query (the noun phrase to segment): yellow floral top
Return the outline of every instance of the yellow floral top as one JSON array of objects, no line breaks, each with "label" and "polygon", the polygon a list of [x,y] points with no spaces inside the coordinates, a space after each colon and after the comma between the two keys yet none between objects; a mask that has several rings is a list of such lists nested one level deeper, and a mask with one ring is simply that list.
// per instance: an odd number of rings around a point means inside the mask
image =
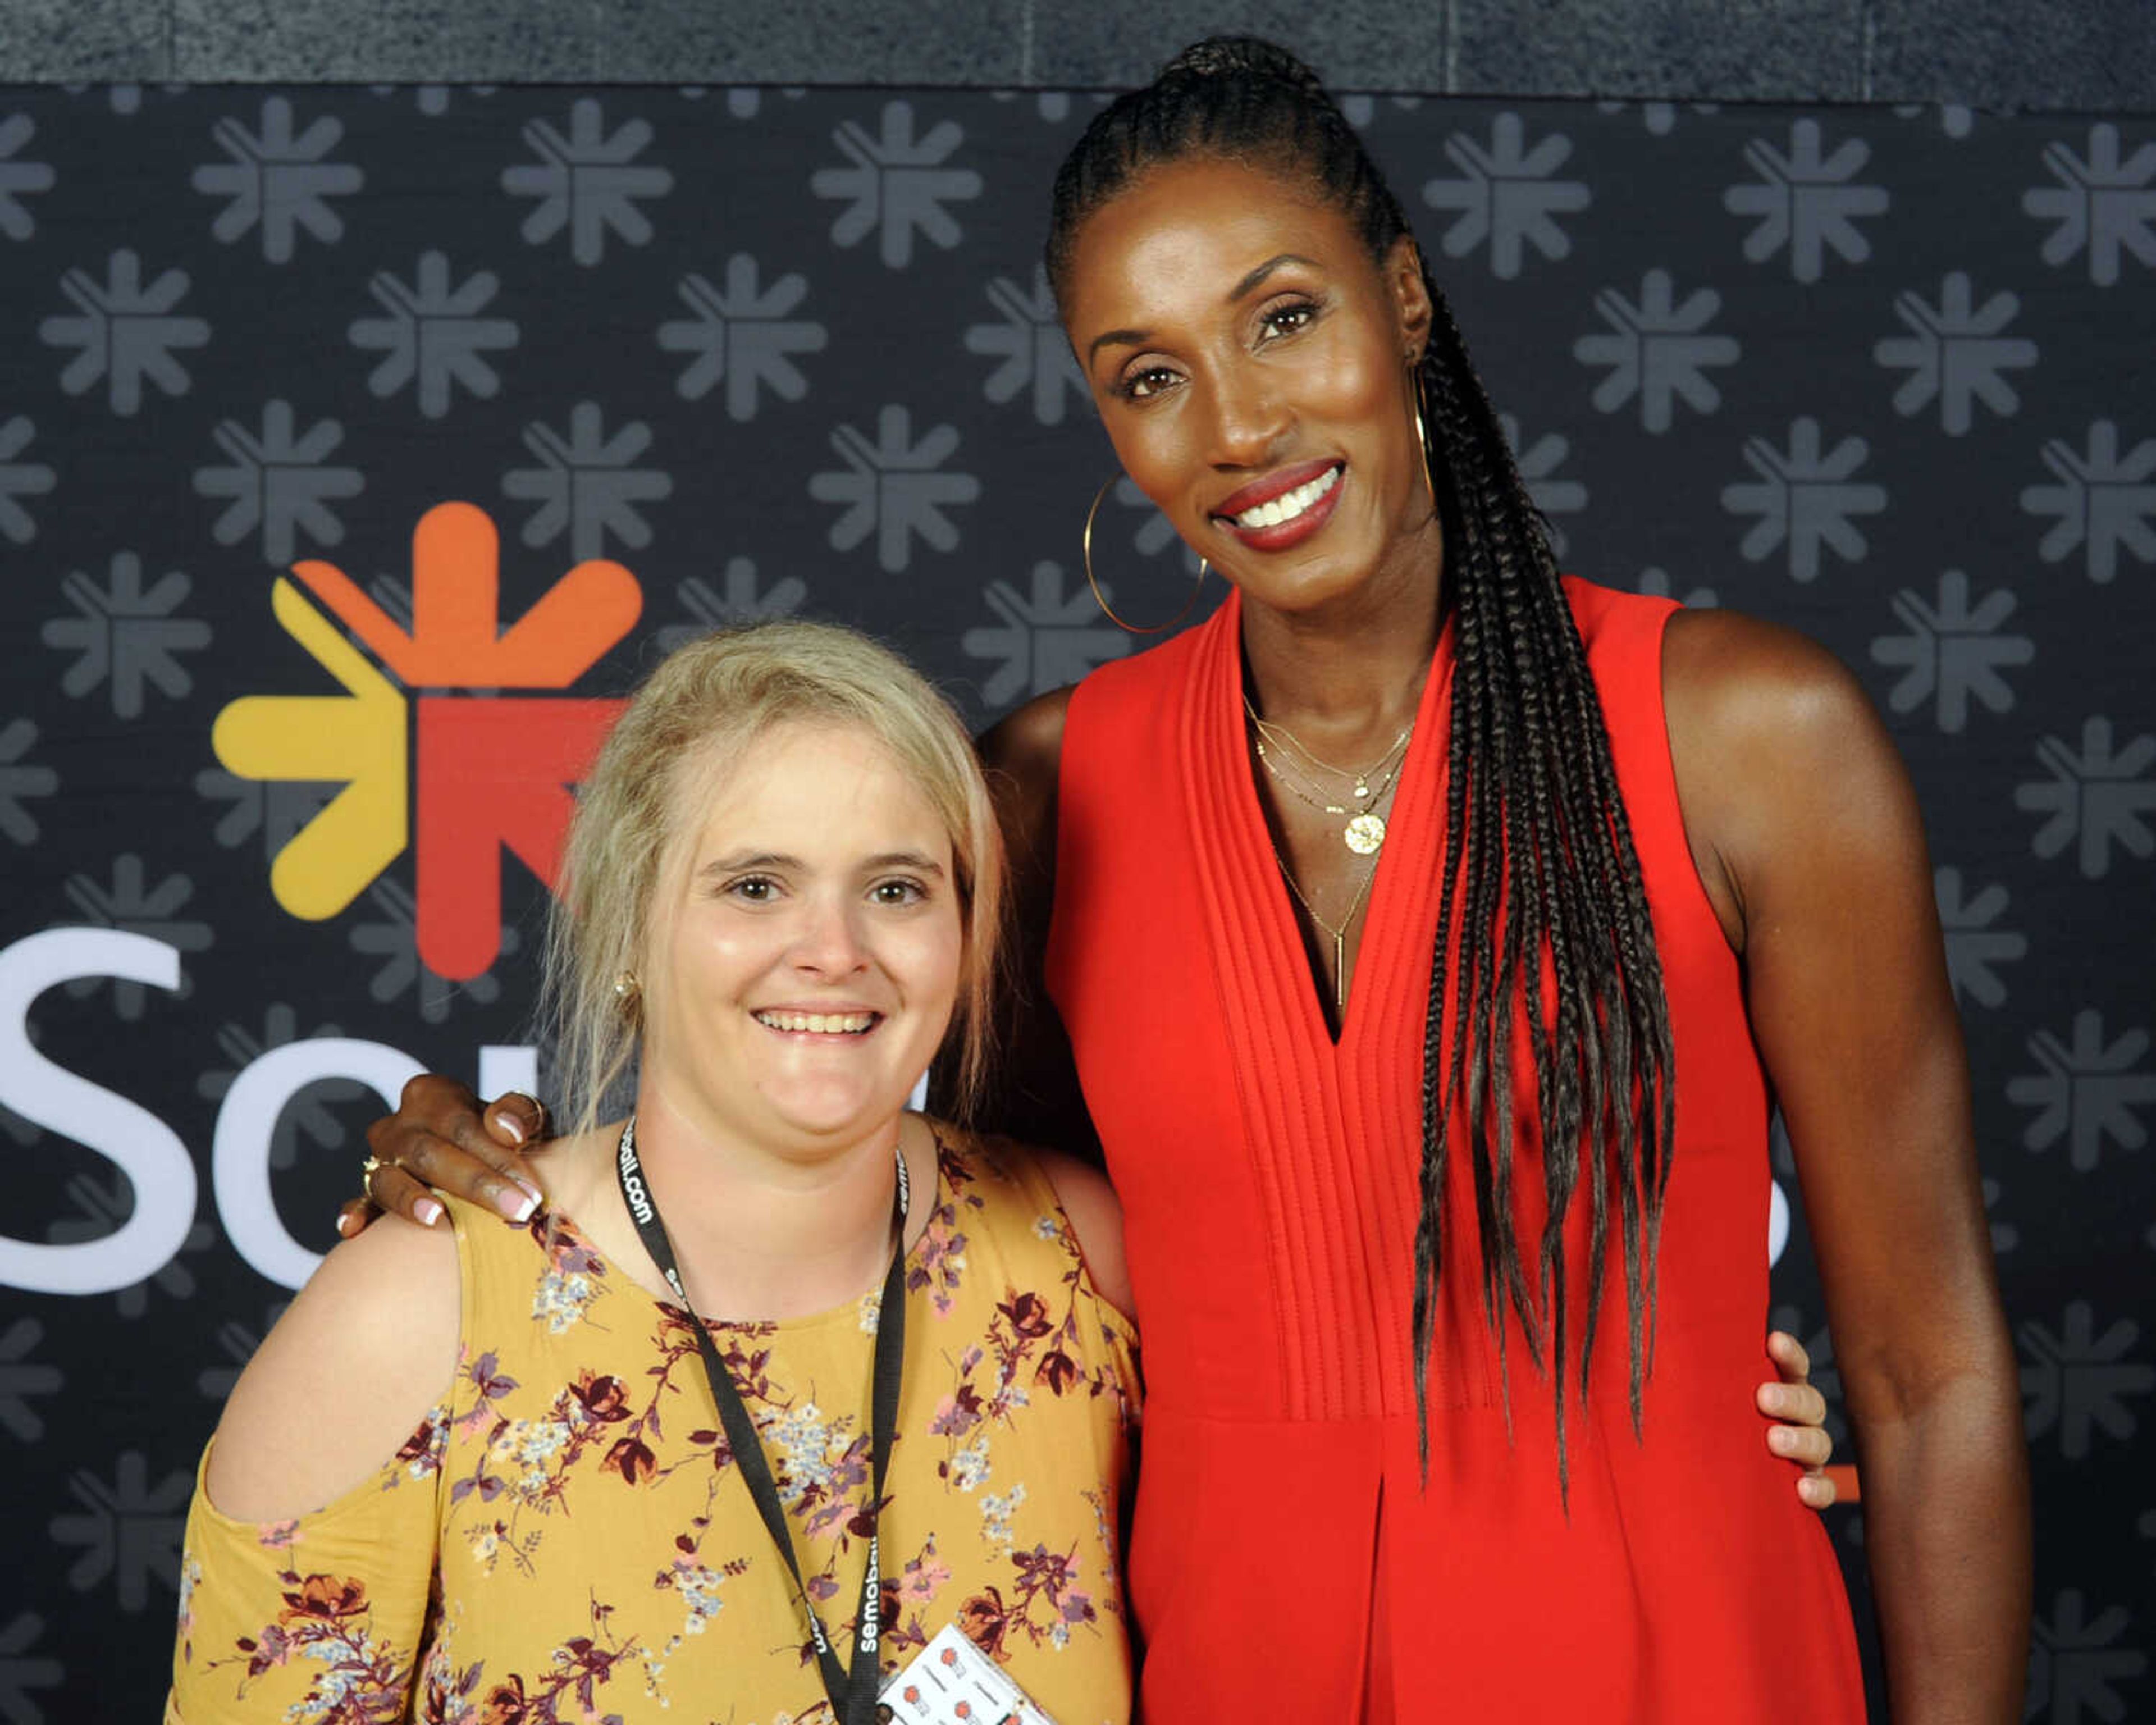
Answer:
[{"label": "yellow floral top", "polygon": [[[216,1512],[198,1485],[187,1528],[169,1722],[234,1719],[527,1725],[563,1720],[823,1725],[831,1717],[792,1583],[732,1461],[686,1315],[647,1294],[590,1248],[567,1218],[542,1212],[521,1227],[451,1199],[462,1289],[460,1367],[441,1403],[378,1475],[296,1522],[244,1524]],[[954,1620],[1062,1725],[1127,1720],[1132,1673],[1119,1570],[1120,1519],[1140,1400],[1134,1332],[1095,1291],[1047,1178],[1024,1151],[938,1128],[938,1183],[931,1223],[908,1256],[906,1373],[883,1516],[883,1666],[891,1671]],[[867,1394],[879,1294],[811,1318],[711,1327],[762,1435],[806,1579],[838,1646],[849,1649],[867,1549],[855,1525],[868,1496]]]}]

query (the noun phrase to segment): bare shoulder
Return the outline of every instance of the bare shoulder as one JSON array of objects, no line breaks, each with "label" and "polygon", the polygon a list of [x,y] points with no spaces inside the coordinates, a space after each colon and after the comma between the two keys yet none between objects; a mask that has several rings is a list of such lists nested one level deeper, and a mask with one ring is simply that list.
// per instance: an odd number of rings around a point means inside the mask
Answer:
[{"label": "bare shoulder", "polygon": [[1868,850],[1903,848],[1917,829],[1913,798],[1898,751],[1854,674],[1829,651],[1795,629],[1721,609],[1688,609],[1672,615],[1664,639],[1662,680],[1671,754],[1688,839],[1718,911],[1726,891],[1742,924],[1756,911],[1762,883]]},{"label": "bare shoulder", "polygon": [[981,734],[978,744],[984,764],[993,771],[1001,771],[1029,781],[1039,778],[1045,768],[1051,782],[1058,762],[1067,713],[1075,685],[1042,694],[1017,708]]},{"label": "bare shoulder", "polygon": [[391,1215],[332,1250],[268,1336],[241,1376],[220,1420],[206,1484],[213,1505],[225,1514],[246,1521],[285,1520],[319,1508],[362,1481],[397,1452],[452,1382],[457,1358],[460,1300],[456,1243],[448,1222],[426,1229]]},{"label": "bare shoulder", "polygon": [[1011,712],[981,736],[978,746],[1015,867],[1024,875],[1053,875],[1054,827],[1062,742],[1072,688],[1065,687],[1037,697]]},{"label": "bare shoulder", "polygon": [[1688,608],[1671,616],[1663,643],[1663,689],[1673,744],[1803,750],[1840,741],[1851,728],[1876,727],[1871,706],[1850,671],[1827,649],[1795,629],[1739,613],[1717,608]]},{"label": "bare shoulder", "polygon": [[1127,1317],[1133,1314],[1134,1301],[1124,1249],[1121,1204],[1106,1175],[1096,1166],[1065,1152],[1032,1147],[1022,1153],[1032,1155],[1047,1176],[1076,1236],[1081,1255],[1099,1295]]}]

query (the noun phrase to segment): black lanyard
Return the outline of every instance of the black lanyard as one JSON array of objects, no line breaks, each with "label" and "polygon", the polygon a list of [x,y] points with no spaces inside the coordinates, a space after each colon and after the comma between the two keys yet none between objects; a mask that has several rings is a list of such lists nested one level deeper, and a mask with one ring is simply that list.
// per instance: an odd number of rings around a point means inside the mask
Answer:
[{"label": "black lanyard", "polygon": [[639,1172],[633,1117],[622,1132],[616,1161],[620,1190],[644,1246],[689,1316],[732,1455],[774,1545],[787,1564],[808,1625],[825,1688],[839,1725],[874,1725],[879,1675],[878,1653],[880,1636],[880,1513],[887,1464],[896,1424],[904,1346],[904,1240],[910,1197],[910,1181],[902,1152],[898,1153],[893,1224],[897,1242],[883,1288],[873,1357],[870,1430],[871,1461],[868,1554],[857,1619],[857,1634],[850,1667],[842,1668],[803,1579],[780,1499],[753,1423],[705,1326],[689,1300],[654,1199]]}]

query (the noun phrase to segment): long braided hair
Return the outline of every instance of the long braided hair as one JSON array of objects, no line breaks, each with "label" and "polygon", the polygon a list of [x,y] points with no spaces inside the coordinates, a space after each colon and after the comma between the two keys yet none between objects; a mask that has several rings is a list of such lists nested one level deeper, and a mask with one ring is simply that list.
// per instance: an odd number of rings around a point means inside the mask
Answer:
[{"label": "long braided hair", "polygon": [[[1640,1431],[1642,1384],[1651,1355],[1654,1267],[1673,1138],[1672,1045],[1663,982],[1642,879],[1597,693],[1548,541],[1492,408],[1425,261],[1421,269],[1435,318],[1416,377],[1445,556],[1441,593],[1456,630],[1443,882],[1424,1029],[1419,1216],[1414,1253],[1414,1367],[1424,1469],[1428,1462],[1427,1368],[1433,1343],[1452,1113],[1462,1094],[1479,1233],[1482,1304],[1504,1362],[1509,1312],[1517,1316],[1533,1363],[1553,1378],[1561,1490],[1564,1486],[1568,1357],[1565,1221],[1583,1183],[1591,1221],[1584,1327],[1576,1345],[1579,1396],[1586,1397],[1614,1204],[1623,1255],[1632,1425]],[[1123,95],[1096,116],[1061,166],[1054,188],[1047,270],[1060,300],[1081,223],[1152,167],[1212,157],[1262,165],[1322,192],[1355,224],[1376,262],[1410,232],[1401,208],[1350,124],[1307,67],[1283,49],[1254,39],[1219,38],[1187,49],[1148,87]],[[1514,1204],[1516,995],[1529,1031],[1547,1209],[1532,1276],[1520,1249]],[[1449,989],[1455,1034],[1442,1045]]]}]

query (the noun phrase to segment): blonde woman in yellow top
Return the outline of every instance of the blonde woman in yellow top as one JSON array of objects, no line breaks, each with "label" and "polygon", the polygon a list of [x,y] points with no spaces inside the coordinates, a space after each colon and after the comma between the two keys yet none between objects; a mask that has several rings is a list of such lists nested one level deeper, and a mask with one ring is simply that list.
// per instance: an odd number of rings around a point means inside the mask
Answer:
[{"label": "blonde woman in yellow top", "polygon": [[452,1198],[445,1228],[393,1220],[336,1248],[248,1367],[206,1457],[188,1526],[170,1719],[518,1721],[562,1717],[864,1725],[881,1681],[954,1625],[1061,1725],[1127,1719],[1132,1676],[1117,1548],[1138,1392],[1116,1207],[1101,1174],[1069,1159],[993,1144],[905,1110],[910,1087],[941,1049],[978,1085],[1002,922],[1002,866],[993,813],[964,729],[917,673],[850,631],[790,622],[704,639],[667,659],[629,706],[583,788],[550,938],[548,991],[576,1127],[541,1153],[548,1206],[521,1224]]}]

